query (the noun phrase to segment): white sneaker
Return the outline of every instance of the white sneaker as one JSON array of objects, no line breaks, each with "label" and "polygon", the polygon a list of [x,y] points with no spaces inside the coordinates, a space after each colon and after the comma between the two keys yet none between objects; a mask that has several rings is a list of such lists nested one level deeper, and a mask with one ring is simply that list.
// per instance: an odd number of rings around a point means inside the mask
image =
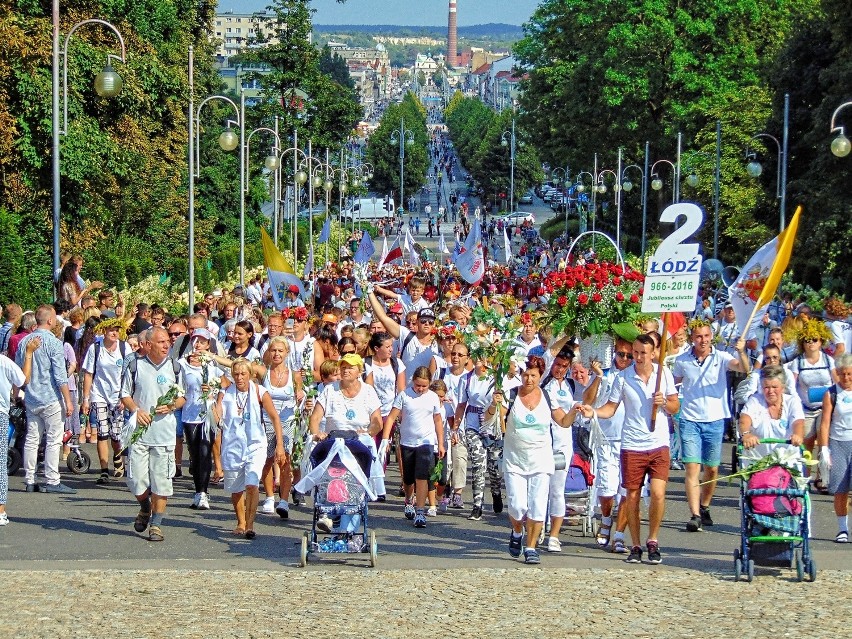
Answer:
[{"label": "white sneaker", "polygon": [[436,517],[438,513],[437,508],[436,506],[430,506],[425,514],[430,517]]},{"label": "white sneaker", "polygon": [[333,520],[326,514],[321,515],[316,522],[316,527],[319,531],[327,533],[331,532],[333,528]]},{"label": "white sneaker", "polygon": [[195,509],[199,508],[200,497],[202,493],[195,493],[190,508]]},{"label": "white sneaker", "polygon": [[263,502],[260,508],[260,512],[264,514],[275,514],[275,502],[274,497],[267,497]]},{"label": "white sneaker", "polygon": [[0,514],[0,526],[4,526],[8,524],[9,522],[8,515],[4,512]]},{"label": "white sneaker", "polygon": [[548,537],[547,548],[548,552],[561,552],[561,543],[559,539],[555,537]]},{"label": "white sneaker", "polygon": [[207,494],[203,492],[199,493],[197,509],[202,510],[210,510],[210,505],[209,500]]}]

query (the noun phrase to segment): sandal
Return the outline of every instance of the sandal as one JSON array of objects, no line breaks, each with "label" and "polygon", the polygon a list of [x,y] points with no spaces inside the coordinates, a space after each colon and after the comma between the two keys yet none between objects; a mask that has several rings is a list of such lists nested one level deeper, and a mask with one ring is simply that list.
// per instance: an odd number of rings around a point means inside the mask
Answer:
[{"label": "sandal", "polygon": [[143,533],[148,527],[149,522],[151,517],[151,511],[147,512],[140,510],[136,517],[134,521],[134,530],[139,533]]},{"label": "sandal", "polygon": [[598,529],[596,536],[596,541],[599,546],[603,548],[607,547],[609,545],[611,533],[611,526],[605,526],[601,525]]},{"label": "sandal", "polygon": [[848,532],[846,531],[839,531],[835,538],[835,543],[848,543],[849,539]]},{"label": "sandal", "polygon": [[246,532],[244,529],[240,528],[235,528],[232,532],[233,535],[239,537],[245,536]]},{"label": "sandal", "polygon": [[627,554],[628,551],[623,539],[616,539],[613,544],[612,548],[612,552],[618,554]]},{"label": "sandal", "polygon": [[154,542],[163,541],[164,537],[159,526],[153,525],[149,529],[149,533],[148,540]]},{"label": "sandal", "polygon": [[211,483],[218,485],[222,484],[224,480],[224,475],[214,475],[211,479]]}]

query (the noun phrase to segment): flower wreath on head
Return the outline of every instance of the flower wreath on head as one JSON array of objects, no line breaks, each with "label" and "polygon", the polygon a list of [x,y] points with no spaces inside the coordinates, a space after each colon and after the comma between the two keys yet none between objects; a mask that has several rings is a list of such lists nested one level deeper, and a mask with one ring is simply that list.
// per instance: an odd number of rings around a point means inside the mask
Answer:
[{"label": "flower wreath on head", "polygon": [[707,327],[712,327],[712,322],[709,320],[701,318],[694,318],[687,324],[690,334],[696,330],[700,328]]},{"label": "flower wreath on head", "polygon": [[783,333],[785,341],[799,343],[804,340],[811,339],[818,339],[822,341],[823,345],[828,344],[832,339],[832,334],[830,329],[826,323],[819,319],[815,318],[804,319],[800,325],[795,325],[791,328]]},{"label": "flower wreath on head", "polygon": [[307,319],[309,314],[307,308],[302,306],[297,307],[291,307],[282,309],[281,314],[284,319],[293,319],[303,321]]},{"label": "flower wreath on head", "polygon": [[94,331],[95,335],[102,335],[109,329],[117,328],[119,333],[119,339],[124,342],[127,338],[128,324],[123,318],[116,318],[118,317],[104,320],[100,322],[95,326]]}]

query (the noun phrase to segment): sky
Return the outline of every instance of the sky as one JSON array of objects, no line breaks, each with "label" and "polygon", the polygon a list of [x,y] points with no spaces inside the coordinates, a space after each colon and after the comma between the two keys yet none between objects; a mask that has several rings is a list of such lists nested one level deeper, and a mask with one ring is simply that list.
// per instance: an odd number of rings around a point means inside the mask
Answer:
[{"label": "sky", "polygon": [[[344,4],[339,4],[334,0],[312,0],[311,4],[316,11],[313,20],[314,24],[394,24],[408,26],[429,26],[446,25],[448,13],[448,0],[349,0]],[[487,23],[503,23],[519,25],[527,21],[538,4],[538,0],[457,0],[459,27]],[[232,10],[237,13],[249,13],[263,10],[270,4],[268,0],[219,0],[218,11]]]}]

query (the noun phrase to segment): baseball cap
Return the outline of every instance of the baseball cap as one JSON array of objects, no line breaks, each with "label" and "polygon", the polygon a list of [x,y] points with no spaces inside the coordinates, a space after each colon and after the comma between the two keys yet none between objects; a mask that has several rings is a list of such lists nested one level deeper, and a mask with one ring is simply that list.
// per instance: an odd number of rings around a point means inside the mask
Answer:
[{"label": "baseball cap", "polygon": [[327,313],[322,316],[322,322],[327,323],[337,324],[338,320],[338,319],[335,315],[330,313]]},{"label": "baseball cap", "polygon": [[334,303],[334,308],[345,310],[347,306],[345,302],[341,300],[338,301]]},{"label": "baseball cap", "polygon": [[724,307],[724,309],[733,309],[734,307],[732,303],[726,303]]},{"label": "baseball cap", "polygon": [[422,308],[418,313],[418,320],[427,319],[435,320],[436,316],[434,312],[431,308]]},{"label": "baseball cap", "polygon": [[294,285],[290,285],[288,288],[288,292],[296,294],[299,294],[300,291],[298,286]]},{"label": "baseball cap", "polygon": [[193,339],[198,337],[203,338],[209,341],[213,341],[213,337],[209,330],[205,328],[197,328],[192,331],[191,336]]}]

